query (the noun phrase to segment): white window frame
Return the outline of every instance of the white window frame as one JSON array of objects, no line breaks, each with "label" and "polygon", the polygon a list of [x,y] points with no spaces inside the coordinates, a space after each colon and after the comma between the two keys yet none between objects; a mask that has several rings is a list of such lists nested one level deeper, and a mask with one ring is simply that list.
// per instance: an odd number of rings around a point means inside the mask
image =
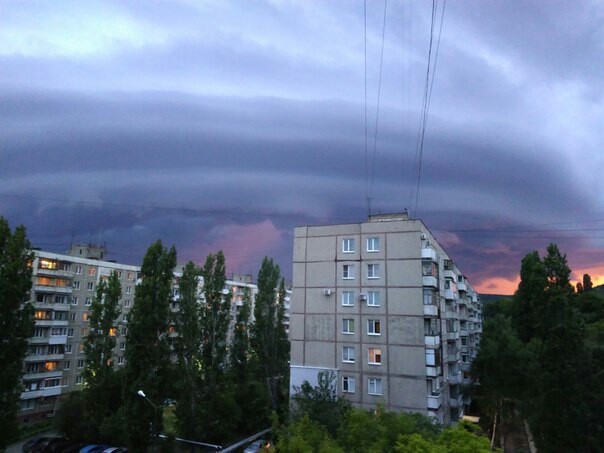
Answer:
[{"label": "white window frame", "polygon": [[87,290],[90,291],[94,291],[94,282],[87,282]]},{"label": "white window frame", "polygon": [[75,274],[80,275],[82,274],[82,266],[80,265],[76,265],[75,272]]},{"label": "white window frame", "polygon": [[349,393],[354,394],[356,389],[356,381],[354,377],[348,376],[343,376],[342,379],[342,392],[345,393]]},{"label": "white window frame", "polygon": [[117,364],[120,365],[124,365],[125,361],[124,362],[124,358],[123,356],[119,356],[118,359]]},{"label": "white window frame", "polygon": [[375,252],[379,252],[380,244],[380,238],[378,237],[368,237],[366,243],[366,248],[367,252],[371,253]]},{"label": "white window frame", "polygon": [[125,299],[124,303],[124,307],[128,308],[129,306],[130,308],[130,303],[131,303],[130,299]]},{"label": "white window frame", "polygon": [[380,378],[368,378],[368,394],[370,395],[374,395],[378,396],[383,395],[382,379]]},{"label": "white window frame", "polygon": [[[381,365],[382,363],[382,352],[381,348],[368,348],[368,364],[371,365]],[[373,355],[373,359],[372,361],[372,357]]]},{"label": "white window frame", "polygon": [[83,359],[78,359],[76,365],[77,369],[81,369],[84,368],[85,360]]},{"label": "white window frame", "polygon": [[72,296],[71,301],[71,305],[78,305],[78,296]]},{"label": "white window frame", "polygon": [[353,280],[354,278],[354,265],[350,264],[344,264],[342,267],[342,279],[347,280]]},{"label": "white window frame", "polygon": [[88,276],[92,277],[96,276],[96,268],[94,267],[89,267],[88,270]]},{"label": "white window frame", "polygon": [[71,354],[72,352],[72,345],[70,344],[66,344],[65,347],[65,354]]},{"label": "white window frame", "polygon": [[380,265],[376,263],[371,263],[367,264],[367,278],[370,279],[379,279],[380,277]]},{"label": "white window frame", "polygon": [[342,293],[342,297],[341,302],[342,306],[349,306],[347,307],[354,306],[354,304],[355,295],[354,291],[343,291]]},{"label": "white window frame", "polygon": [[82,375],[78,375],[77,377],[76,375],[75,385],[82,385],[83,383],[83,379]]},{"label": "white window frame", "polygon": [[74,290],[79,290],[80,288],[80,281],[73,281],[73,282],[72,286]]},{"label": "white window frame", "polygon": [[92,298],[90,297],[86,297],[85,301],[85,305],[88,306],[90,306],[92,302]]},{"label": "white window frame", "polygon": [[367,322],[367,334],[373,336],[380,336],[381,334],[381,321],[378,319],[368,319]]},{"label": "white window frame", "polygon": [[354,253],[355,251],[355,239],[353,238],[346,238],[342,240],[342,252],[345,253]]},{"label": "white window frame", "polygon": [[342,349],[342,362],[345,363],[355,363],[356,355],[355,347],[351,346],[343,346]]},{"label": "white window frame", "polygon": [[346,318],[342,319],[342,333],[347,335],[351,335],[355,333],[354,319],[352,318]]},{"label": "white window frame", "polygon": [[125,293],[129,295],[131,294],[132,288],[131,286],[127,286],[126,289]]},{"label": "white window frame", "polygon": [[70,366],[71,362],[70,360],[66,360],[65,362],[64,360],[64,365],[63,370],[70,370]]},{"label": "white window frame", "polygon": [[[380,292],[378,291],[368,291],[367,296],[367,306],[372,307],[379,307],[380,305]],[[376,302],[377,299],[377,304]]]}]

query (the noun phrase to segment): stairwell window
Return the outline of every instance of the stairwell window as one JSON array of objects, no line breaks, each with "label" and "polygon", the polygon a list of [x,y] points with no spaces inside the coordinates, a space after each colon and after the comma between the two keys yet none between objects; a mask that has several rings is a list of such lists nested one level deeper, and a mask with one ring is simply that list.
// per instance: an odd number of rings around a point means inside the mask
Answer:
[{"label": "stairwell window", "polygon": [[371,237],[367,238],[367,252],[379,252],[380,244],[379,237]]},{"label": "stairwell window", "polygon": [[354,266],[352,265],[344,264],[342,268],[342,278],[350,280],[350,279],[354,279]]},{"label": "stairwell window", "polygon": [[354,253],[355,249],[355,243],[354,239],[350,238],[347,238],[342,240],[342,249],[343,253]]},{"label": "stairwell window", "polygon": [[380,277],[380,268],[379,264],[368,264],[367,267],[367,278],[370,279],[379,279]]},{"label": "stairwell window", "polygon": [[368,364],[373,365],[381,365],[382,360],[381,353],[381,349],[377,348],[369,348],[368,351]]},{"label": "stairwell window", "polygon": [[368,394],[371,395],[378,395],[378,396],[383,394],[382,385],[382,379],[378,378],[368,378]]}]

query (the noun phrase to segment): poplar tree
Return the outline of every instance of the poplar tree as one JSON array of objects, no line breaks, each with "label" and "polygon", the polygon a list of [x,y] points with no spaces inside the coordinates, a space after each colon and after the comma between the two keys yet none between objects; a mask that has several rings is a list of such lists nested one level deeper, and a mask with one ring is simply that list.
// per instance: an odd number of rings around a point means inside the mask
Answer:
[{"label": "poplar tree", "polygon": [[201,271],[191,260],[185,267],[179,282],[179,289],[180,295],[178,312],[174,314],[175,328],[178,336],[174,339],[174,350],[177,356],[177,365],[179,376],[177,384],[178,402],[176,411],[181,435],[190,439],[198,436],[198,408],[197,403],[200,398],[201,386],[202,360],[201,350],[203,341],[200,321],[201,313],[198,287]]},{"label": "poplar tree", "polygon": [[273,409],[278,409],[281,397],[280,383],[285,382],[288,373],[287,366],[289,355],[289,345],[283,322],[284,316],[284,309],[285,287],[284,282],[280,277],[280,267],[271,259],[264,257],[258,276],[258,292],[255,303],[254,312],[254,324],[252,329],[251,344],[252,349],[258,361],[259,369],[259,378],[266,383],[268,393]]},{"label": "poplar tree", "polygon": [[22,365],[27,351],[28,340],[33,334],[33,308],[27,301],[27,296],[32,284],[31,281],[33,256],[24,226],[18,226],[13,233],[6,219],[0,216],[0,374],[0,451],[4,448],[7,444],[18,432],[16,416],[20,402]]},{"label": "poplar tree", "polygon": [[141,281],[137,284],[133,308],[130,313],[128,327],[125,371],[126,375],[126,384],[124,392],[125,415],[128,419],[128,443],[133,451],[145,451],[149,443],[151,427],[155,434],[161,430],[161,418],[159,412],[145,399],[136,393],[142,389],[147,398],[156,406],[160,404],[165,395],[166,379],[170,366],[170,352],[168,340],[168,324],[172,290],[173,273],[176,262],[176,251],[174,247],[166,249],[159,240],[150,246],[145,256],[141,270]]}]

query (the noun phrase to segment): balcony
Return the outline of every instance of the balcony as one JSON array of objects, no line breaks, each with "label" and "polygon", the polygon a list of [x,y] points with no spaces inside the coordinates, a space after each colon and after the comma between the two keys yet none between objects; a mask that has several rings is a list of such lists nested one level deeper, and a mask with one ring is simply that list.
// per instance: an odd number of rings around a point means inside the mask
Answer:
[{"label": "balcony", "polygon": [[39,327],[64,327],[68,326],[69,322],[68,320],[56,320],[42,319],[38,319],[40,320],[35,320],[35,325]]},{"label": "balcony", "polygon": [[460,352],[457,348],[453,348],[455,349],[448,350],[447,353],[447,361],[450,363],[454,363],[459,361],[461,357]]},{"label": "balcony", "polygon": [[449,269],[445,269],[444,272],[444,277],[454,281],[457,281],[457,277],[454,271]]},{"label": "balcony", "polygon": [[421,252],[422,254],[422,259],[430,259],[433,261],[437,261],[436,251],[432,248],[426,247],[427,248],[422,248]]},{"label": "balcony", "polygon": [[462,380],[462,374],[458,372],[458,373],[450,375],[449,374],[448,381],[451,386],[452,385],[456,385],[461,384]]},{"label": "balcony", "polygon": [[469,334],[467,329],[461,329],[460,334],[462,337],[465,336],[467,337],[468,335]]},{"label": "balcony", "polygon": [[458,395],[450,397],[450,402],[449,400],[450,405],[452,408],[456,408],[463,407],[463,398],[462,394],[458,394]]},{"label": "balcony", "polygon": [[467,289],[465,282],[458,282],[457,285],[458,291],[466,291]]},{"label": "balcony", "polygon": [[71,294],[73,289],[69,286],[66,287],[58,286],[34,285],[33,287],[34,291],[39,292],[49,293],[66,294]]},{"label": "balcony", "polygon": [[30,355],[26,356],[25,361],[26,362],[37,362],[56,361],[64,359],[64,354],[45,354],[43,355]]},{"label": "balcony", "polygon": [[459,338],[459,332],[457,331],[453,332],[447,332],[446,335],[446,339],[449,340],[453,341],[454,340],[458,340]]},{"label": "balcony", "polygon": [[71,278],[75,275],[73,271],[69,271],[54,269],[38,268],[36,271],[36,275],[45,275],[49,276],[62,277]]},{"label": "balcony", "polygon": [[459,313],[453,310],[446,310],[445,315],[446,318],[449,319],[458,319],[459,317]]},{"label": "balcony", "polygon": [[434,367],[432,366],[426,366],[426,375],[429,377],[436,377],[442,374],[441,367],[439,366]]},{"label": "balcony", "polygon": [[427,316],[438,316],[438,306],[434,305],[424,305],[424,315]]},{"label": "balcony", "polygon": [[26,400],[43,397],[47,397],[60,395],[62,390],[60,386],[45,388],[38,390],[26,392],[21,393],[21,400]]},{"label": "balcony", "polygon": [[450,301],[456,299],[455,294],[456,293],[452,290],[454,289],[446,289],[443,291],[443,295],[445,299]]},{"label": "balcony", "polygon": [[434,348],[439,346],[441,342],[441,339],[439,335],[426,335],[425,338],[425,346],[428,347]]},{"label": "balcony", "polygon": [[435,276],[423,276],[423,281],[422,283],[424,287],[427,287],[438,288],[438,282]]},{"label": "balcony", "polygon": [[442,397],[440,393],[433,393],[430,395],[428,395],[427,400],[427,405],[428,409],[433,410],[437,410],[441,407],[442,403]]},{"label": "balcony", "polygon": [[42,379],[61,378],[63,374],[62,370],[48,371],[43,370],[35,373],[27,373],[23,375],[23,380],[35,380]]},{"label": "balcony", "polygon": [[467,372],[471,371],[470,370],[471,364],[470,362],[462,362],[461,367],[462,371]]},{"label": "balcony", "polygon": [[46,342],[50,345],[65,345],[67,342],[67,335],[58,335],[54,336],[50,336],[44,340],[47,340],[41,343],[46,343]]}]

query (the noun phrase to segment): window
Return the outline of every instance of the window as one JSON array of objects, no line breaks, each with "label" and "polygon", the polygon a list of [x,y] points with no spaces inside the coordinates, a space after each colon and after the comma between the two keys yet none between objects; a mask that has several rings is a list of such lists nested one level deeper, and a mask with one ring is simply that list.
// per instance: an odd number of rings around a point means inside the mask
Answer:
[{"label": "window", "polygon": [[48,372],[55,371],[57,370],[58,366],[58,362],[45,362],[44,366],[44,370]]},{"label": "window", "polygon": [[438,277],[438,269],[436,263],[430,260],[423,260],[422,263],[422,275],[425,276],[431,276]]},{"label": "window", "polygon": [[68,332],[66,328],[52,328],[51,331],[51,336],[64,336],[69,333]]},{"label": "window", "polygon": [[376,320],[370,319],[367,322],[367,331],[368,335],[380,335],[381,333],[381,325],[380,320]]},{"label": "window", "polygon": [[72,346],[71,344],[67,344],[66,346],[65,344],[65,353],[67,354],[71,354],[72,352]]},{"label": "window", "polygon": [[58,304],[66,304],[67,302],[67,296],[61,296],[57,295],[56,297],[55,295],[55,303]]},{"label": "window", "polygon": [[463,346],[467,346],[468,342],[468,338],[464,336],[462,337],[461,338],[461,345]]},{"label": "window", "polygon": [[63,370],[69,370],[70,368],[71,361],[68,360],[64,362],[64,365]]},{"label": "window", "polygon": [[73,337],[74,335],[74,330],[73,328],[69,328],[68,330],[67,328],[67,336],[69,337]]},{"label": "window", "polygon": [[89,267],[88,272],[88,276],[94,277],[95,275],[96,277],[96,268],[94,267]]},{"label": "window", "polygon": [[130,299],[125,299],[124,303],[124,307],[128,308],[129,306],[130,308]]},{"label": "window", "polygon": [[131,286],[127,286],[126,289],[125,293],[127,294],[131,294],[132,287]]},{"label": "window", "polygon": [[348,376],[343,376],[342,381],[342,392],[347,393],[355,393],[355,378]]},{"label": "window", "polygon": [[367,239],[367,252],[378,252],[380,244],[379,243],[379,237],[370,237],[368,238]]},{"label": "window", "polygon": [[73,281],[73,289],[78,290],[80,289],[80,281]]},{"label": "window", "polygon": [[83,377],[81,375],[77,375],[79,376],[76,376],[76,379],[75,384],[77,385],[81,385],[83,382]]},{"label": "window", "polygon": [[40,328],[35,328],[34,333],[34,338],[45,338],[46,336],[46,329]]},{"label": "window", "polygon": [[117,358],[119,359],[118,360],[117,364],[119,365],[123,365],[124,363],[124,358],[125,357],[121,356]]},{"label": "window", "polygon": [[82,315],[82,321],[87,322],[90,320],[90,314],[87,312],[83,312]]},{"label": "window", "polygon": [[353,253],[355,248],[355,243],[354,239],[350,238],[346,238],[348,239],[343,239],[342,244],[342,249],[343,253]]},{"label": "window", "polygon": [[379,264],[368,264],[367,267],[367,277],[370,279],[376,279],[380,278],[380,271]]},{"label": "window", "polygon": [[117,328],[115,327],[111,327],[109,331],[109,336],[113,337],[117,336]]},{"label": "window", "polygon": [[423,292],[423,301],[424,305],[435,305],[435,299],[436,301],[435,293],[433,290],[425,289]]},{"label": "window", "polygon": [[343,319],[342,330],[343,334],[354,334],[354,319]]},{"label": "window", "polygon": [[353,306],[354,304],[354,292],[352,291],[344,291],[342,294],[342,306]]},{"label": "window", "polygon": [[368,363],[373,365],[377,365],[381,364],[381,349],[377,348],[369,348],[368,351]]},{"label": "window", "polygon": [[127,280],[131,281],[134,280],[134,273],[132,272],[128,272],[127,275]]},{"label": "window", "polygon": [[77,362],[77,368],[80,369],[84,367],[84,359],[78,359]]},{"label": "window", "polygon": [[63,377],[61,383],[62,386],[65,387],[69,385],[69,377]]},{"label": "window", "polygon": [[21,400],[21,410],[23,411],[30,410],[34,409],[34,404],[35,400],[34,399],[30,399],[28,400]]},{"label": "window", "polygon": [[78,298],[77,296],[73,296],[71,299],[71,305],[78,305]]},{"label": "window", "polygon": [[75,269],[75,274],[79,274],[78,275],[82,274],[82,267],[81,265],[77,265]]},{"label": "window", "polygon": [[117,271],[117,275],[118,279],[122,279],[122,271]]},{"label": "window", "polygon": [[94,289],[94,282],[88,282],[87,285],[87,290],[89,291],[93,291]]},{"label": "window", "polygon": [[342,278],[345,279],[354,279],[354,267],[355,266],[351,265],[344,264],[342,270]]},{"label": "window", "polygon": [[373,395],[382,395],[383,391],[382,390],[382,380],[379,378],[368,378],[368,394]]},{"label": "window", "polygon": [[376,307],[380,306],[380,292],[378,291],[369,291],[367,295],[367,305],[370,306]]},{"label": "window", "polygon": [[347,346],[343,346],[342,351],[342,361],[348,363],[354,363],[355,361],[355,348],[353,347]]},{"label": "window", "polygon": [[426,349],[426,365],[429,366],[439,366],[440,364],[440,350],[428,349]]},{"label": "window", "polygon": [[92,302],[92,298],[90,297],[86,297],[85,301],[85,305],[88,306],[90,306]]},{"label": "window", "polygon": [[124,351],[126,347],[125,342],[121,342],[119,348],[122,351]]},{"label": "window", "polygon": [[48,388],[57,387],[61,385],[61,379],[57,378],[58,379],[49,379],[44,382],[44,388]]},{"label": "window", "polygon": [[75,321],[76,317],[76,313],[75,312],[71,312],[70,315],[70,321]]},{"label": "window", "polygon": [[128,320],[128,314],[123,314],[123,322],[127,322]]},{"label": "window", "polygon": [[469,361],[469,359],[468,354],[462,354],[461,357],[463,363],[468,363]]}]

